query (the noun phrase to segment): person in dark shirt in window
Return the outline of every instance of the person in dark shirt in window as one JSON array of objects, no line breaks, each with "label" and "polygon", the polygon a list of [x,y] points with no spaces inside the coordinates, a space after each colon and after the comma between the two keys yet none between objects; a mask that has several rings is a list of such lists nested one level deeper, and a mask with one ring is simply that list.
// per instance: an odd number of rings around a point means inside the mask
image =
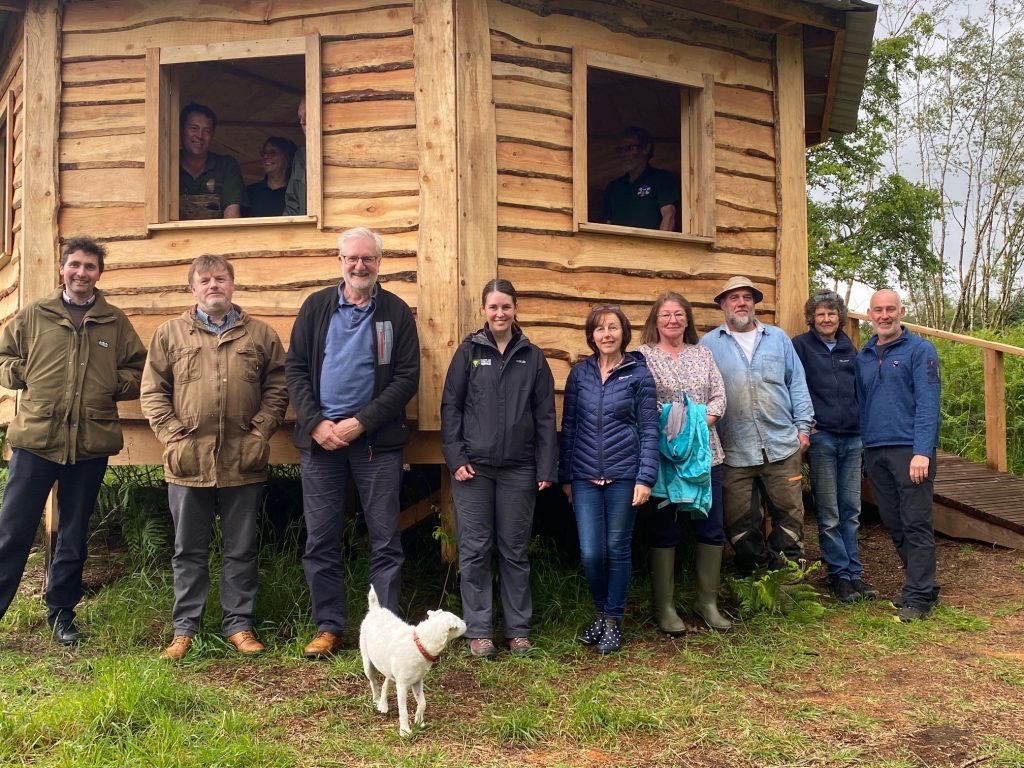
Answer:
[{"label": "person in dark shirt in window", "polygon": [[618,136],[616,150],[625,173],[608,184],[605,190],[603,220],[609,224],[676,232],[678,207],[680,196],[680,185],[670,172],[652,167],[649,162],[654,152],[653,140],[649,132],[642,128],[629,127]]},{"label": "person in dark shirt in window", "polygon": [[179,220],[197,220],[241,217],[243,207],[247,205],[245,187],[240,168],[235,158],[210,151],[217,122],[216,114],[207,106],[190,102],[180,112],[179,202]]},{"label": "person in dark shirt in window", "polygon": [[[306,168],[306,146],[298,147],[293,160],[291,173],[286,190],[284,215],[307,215]],[[300,101],[297,108],[297,118],[302,131],[306,135],[306,100],[304,96]]]},{"label": "person in dark shirt in window", "polygon": [[291,172],[293,160],[297,148],[295,143],[285,137],[271,136],[265,142],[260,152],[260,161],[265,173],[263,179],[247,186],[246,190],[249,203],[248,215],[256,217],[263,216],[282,216],[285,206],[285,192]]}]

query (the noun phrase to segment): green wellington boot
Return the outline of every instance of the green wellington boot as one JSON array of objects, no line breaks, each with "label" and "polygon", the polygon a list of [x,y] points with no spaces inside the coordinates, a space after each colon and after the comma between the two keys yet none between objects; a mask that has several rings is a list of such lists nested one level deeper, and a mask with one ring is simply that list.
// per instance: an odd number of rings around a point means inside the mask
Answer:
[{"label": "green wellington boot", "polygon": [[721,566],[723,547],[697,543],[696,547],[695,564],[697,591],[693,609],[696,614],[702,618],[711,629],[719,631],[731,630],[731,622],[719,613],[717,601],[720,584]]},{"label": "green wellington boot", "polygon": [[678,636],[685,633],[687,627],[676,611],[674,600],[675,574],[675,547],[659,547],[649,549],[653,602],[657,626],[663,632],[671,636]]}]

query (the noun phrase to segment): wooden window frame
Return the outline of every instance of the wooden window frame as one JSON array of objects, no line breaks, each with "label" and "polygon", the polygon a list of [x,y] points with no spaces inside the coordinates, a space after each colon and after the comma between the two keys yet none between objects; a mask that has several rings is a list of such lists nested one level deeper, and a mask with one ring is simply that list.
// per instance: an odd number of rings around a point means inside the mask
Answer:
[{"label": "wooden window frame", "polygon": [[[573,54],[573,153],[574,179],[573,187],[574,231],[591,232],[713,244],[715,236],[715,190],[714,79],[712,74],[696,72],[593,49],[575,48]],[[588,71],[591,67],[679,85],[681,97],[681,199],[684,207],[683,232],[671,232],[588,221],[588,128],[587,109]]]},{"label": "wooden window frame", "polygon": [[[321,47],[319,32],[301,37],[150,48],[146,49],[146,168],[156,170],[146,174],[146,220],[148,230],[261,226],[313,222],[322,230],[322,168]],[[306,112],[307,215],[178,221],[178,175],[175,171],[179,167],[178,113],[180,97],[168,68],[174,64],[304,55]]]},{"label": "wooden window frame", "polygon": [[7,265],[13,257],[13,219],[14,167],[14,137],[15,97],[12,88],[0,100],[0,123],[6,126],[4,138],[4,153],[2,171],[2,193],[0,193],[3,209],[0,219],[0,267]]}]

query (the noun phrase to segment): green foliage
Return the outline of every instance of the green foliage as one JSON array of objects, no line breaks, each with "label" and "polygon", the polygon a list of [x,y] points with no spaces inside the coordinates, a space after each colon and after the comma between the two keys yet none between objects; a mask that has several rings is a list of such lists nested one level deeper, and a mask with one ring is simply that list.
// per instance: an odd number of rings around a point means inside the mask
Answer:
[{"label": "green foliage", "polygon": [[733,595],[738,599],[741,617],[748,618],[762,614],[781,615],[801,623],[811,622],[821,617],[825,610],[815,589],[806,582],[807,577],[821,566],[818,560],[806,566],[786,559],[786,564],[783,568],[761,572],[742,578],[726,578]]}]

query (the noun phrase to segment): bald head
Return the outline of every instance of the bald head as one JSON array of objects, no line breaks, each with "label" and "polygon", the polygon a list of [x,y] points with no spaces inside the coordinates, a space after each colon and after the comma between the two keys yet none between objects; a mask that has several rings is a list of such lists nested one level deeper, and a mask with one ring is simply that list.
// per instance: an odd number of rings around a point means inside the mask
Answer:
[{"label": "bald head", "polygon": [[872,295],[867,312],[868,317],[878,337],[878,344],[883,345],[898,339],[902,334],[901,320],[906,313],[900,297],[893,289],[881,289]]}]

